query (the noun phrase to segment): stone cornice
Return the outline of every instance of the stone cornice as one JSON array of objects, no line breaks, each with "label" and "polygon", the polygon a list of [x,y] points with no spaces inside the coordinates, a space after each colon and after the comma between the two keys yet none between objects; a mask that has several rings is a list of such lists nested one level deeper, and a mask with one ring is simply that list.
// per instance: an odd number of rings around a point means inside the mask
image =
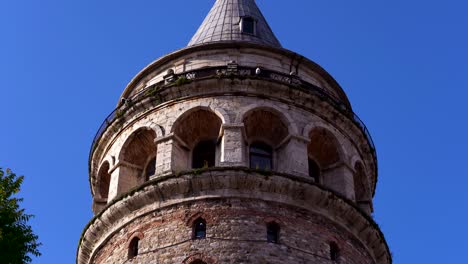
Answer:
[{"label": "stone cornice", "polygon": [[204,170],[199,170],[156,178],[129,192],[111,201],[107,207],[90,222],[83,232],[77,253],[77,264],[91,264],[94,256],[110,237],[131,222],[138,218],[160,209],[182,203],[209,199],[230,198],[252,199],[285,204],[295,207],[304,209],[327,218],[345,229],[363,244],[377,263],[388,264],[392,263],[391,256],[383,235],[376,223],[353,202],[332,191],[314,183],[310,180],[287,174],[257,171],[242,167],[235,168],[216,168]]},{"label": "stone cornice", "polygon": [[226,50],[255,49],[273,53],[288,57],[290,61],[290,65],[291,69],[299,67],[301,65],[312,69],[320,75],[339,93],[341,97],[345,98],[348,105],[350,106],[349,101],[344,91],[335,79],[323,68],[318,64],[307,58],[299,54],[284,48],[277,48],[266,45],[244,42],[227,41],[229,42],[220,42],[198,45],[193,46],[177,50],[164,56],[159,58],[151,63],[139,72],[130,82],[126,87],[121,96],[119,102],[121,98],[126,98],[141,80],[145,78],[147,75],[156,70],[165,64],[172,61],[176,61],[184,56],[198,51]]}]

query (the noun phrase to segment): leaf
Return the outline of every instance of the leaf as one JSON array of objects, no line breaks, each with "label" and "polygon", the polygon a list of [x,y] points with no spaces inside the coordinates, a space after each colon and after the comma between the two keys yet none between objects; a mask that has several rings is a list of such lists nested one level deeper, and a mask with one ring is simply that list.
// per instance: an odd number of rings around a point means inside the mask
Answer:
[{"label": "leaf", "polygon": [[29,263],[32,261],[31,256],[40,256],[41,254],[38,249],[42,245],[38,241],[38,236],[34,234],[31,227],[28,222],[33,216],[26,213],[24,208],[20,208],[20,204],[24,199],[15,196],[20,192],[20,187],[24,180],[23,176],[18,176],[9,169],[4,170],[0,167],[0,257],[1,263],[11,264],[22,263]]}]

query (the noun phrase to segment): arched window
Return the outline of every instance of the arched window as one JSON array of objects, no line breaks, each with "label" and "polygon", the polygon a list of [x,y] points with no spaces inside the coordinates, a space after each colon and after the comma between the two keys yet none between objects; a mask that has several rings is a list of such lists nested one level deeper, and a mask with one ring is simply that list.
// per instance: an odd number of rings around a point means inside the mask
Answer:
[{"label": "arched window", "polygon": [[119,194],[128,191],[144,182],[147,177],[145,170],[148,169],[148,162],[151,157],[155,157],[157,150],[155,142],[156,136],[155,131],[146,127],[144,127],[137,130],[132,134],[128,138],[124,144],[119,155],[119,160],[122,161],[119,166],[126,168],[119,170],[119,182],[118,184]]},{"label": "arched window", "polygon": [[267,224],[267,241],[270,243],[278,243],[279,239],[280,226],[276,223],[274,222],[272,222]]},{"label": "arched window", "polygon": [[103,163],[103,164],[99,171],[99,190],[100,198],[107,200],[108,199],[109,189],[111,178],[111,176],[109,172],[109,164],[107,161]]},{"label": "arched window", "polygon": [[317,182],[344,195],[347,195],[347,187],[348,181],[344,180],[344,174],[338,171],[342,170],[344,165],[341,155],[341,145],[333,133],[325,128],[317,127],[310,131],[309,134],[310,143],[308,145],[308,158],[313,160],[316,164],[318,168],[314,168],[314,164],[311,165],[309,159],[309,174],[315,170],[318,172],[319,177]]},{"label": "arched window", "polygon": [[338,246],[335,242],[331,242],[329,245],[330,249],[330,259],[333,261],[338,261],[339,255],[339,250]]},{"label": "arched window", "polygon": [[320,182],[320,168],[315,160],[314,160],[310,158],[308,160],[308,168],[309,176],[314,179],[315,182],[318,183]]},{"label": "arched window", "polygon": [[145,179],[148,180],[149,180],[151,176],[155,175],[156,159],[154,156],[148,163],[145,169]]},{"label": "arched window", "polygon": [[137,256],[139,252],[138,253],[139,247],[139,243],[140,239],[137,237],[136,237],[132,239],[129,245],[128,254],[128,259],[131,259]]},{"label": "arched window", "polygon": [[214,167],[215,165],[216,148],[216,144],[213,140],[210,140],[206,141],[202,141],[197,144],[193,151],[192,160],[192,168],[199,168]]},{"label": "arched window", "polygon": [[272,153],[272,148],[269,146],[263,143],[259,142],[256,142],[250,145],[250,168],[257,169],[267,170],[271,170],[273,166],[272,161],[273,156]]},{"label": "arched window", "polygon": [[269,108],[260,108],[247,111],[244,115],[243,120],[245,131],[246,141],[249,145],[249,166],[253,169],[287,171],[285,162],[278,162],[277,164],[273,162],[273,157],[279,161],[286,160],[288,153],[287,148],[281,147],[281,145],[285,140],[289,134],[288,126],[285,122],[286,118],[279,112],[275,109]]},{"label": "arched window", "polygon": [[206,222],[204,219],[200,218],[199,218],[194,222],[193,227],[193,239],[202,239],[206,238]]},{"label": "arched window", "polygon": [[209,109],[201,108],[197,108],[186,112],[183,114],[174,122],[172,130],[176,138],[172,154],[175,158],[173,160],[173,166],[174,170],[184,170],[194,168],[212,167],[216,165],[216,160],[220,155],[216,155],[217,149],[217,143],[221,134],[221,129],[222,121],[220,117]]}]

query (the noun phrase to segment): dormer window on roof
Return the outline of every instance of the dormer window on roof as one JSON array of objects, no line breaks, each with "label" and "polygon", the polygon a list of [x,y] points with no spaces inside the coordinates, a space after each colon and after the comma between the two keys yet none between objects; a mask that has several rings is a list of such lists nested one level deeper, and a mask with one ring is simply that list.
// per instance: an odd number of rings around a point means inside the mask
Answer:
[{"label": "dormer window on roof", "polygon": [[251,17],[242,17],[241,20],[240,24],[241,32],[247,34],[255,35],[256,33],[256,21]]}]

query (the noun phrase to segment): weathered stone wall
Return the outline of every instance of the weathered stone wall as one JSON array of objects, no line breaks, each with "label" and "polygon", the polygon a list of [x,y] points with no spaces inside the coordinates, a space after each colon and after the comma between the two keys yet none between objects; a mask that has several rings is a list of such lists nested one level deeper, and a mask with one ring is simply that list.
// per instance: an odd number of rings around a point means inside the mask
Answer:
[{"label": "weathered stone wall", "polygon": [[[302,263],[327,264],[331,263],[329,242],[336,242],[340,250],[339,264],[361,264],[374,263],[366,248],[345,230],[321,216],[303,210],[279,204],[245,199],[222,199],[217,199],[184,203],[150,213],[143,217],[137,218],[111,237],[104,247],[100,249],[93,263],[182,263],[193,255],[208,263],[211,259],[216,263],[276,263],[280,264],[288,263],[295,264]],[[192,240],[192,222],[199,217],[205,218],[207,225],[206,239]],[[280,236],[278,244],[268,243],[266,237],[266,223],[276,221],[280,226]],[[135,259],[128,260],[128,246],[130,239],[137,233],[141,234],[139,255]]]},{"label": "weathered stone wall", "polygon": [[326,90],[338,98],[340,98],[348,104],[348,99],[342,90],[334,80],[319,66],[305,58],[295,53],[282,49],[273,49],[263,46],[259,47],[251,44],[240,44],[233,47],[229,44],[225,45],[208,45],[203,49],[193,48],[183,49],[156,61],[142,71],[142,75],[132,81],[123,94],[124,97],[128,97],[153,84],[160,82],[167,73],[168,70],[173,70],[175,74],[207,67],[225,66],[229,62],[233,61],[243,66],[250,67],[257,67],[287,74],[293,73],[304,80]]},{"label": "weathered stone wall", "polygon": [[[135,263],[186,263],[201,260],[208,264],[223,263],[296,263],[391,264],[391,258],[384,237],[370,216],[377,172],[374,152],[365,132],[355,119],[345,94],[331,76],[314,63],[294,53],[280,49],[263,48],[248,44],[233,46],[222,44],[201,48],[195,47],[170,54],[148,66],[131,82],[123,94],[124,99],[142,91],[150,94],[137,101],[130,101],[125,111],[117,113],[96,143],[90,159],[90,179],[96,216],[85,230],[78,249],[77,264]],[[234,60],[239,66],[264,69],[285,74],[287,81],[255,76],[212,76],[160,86],[155,90],[143,90],[164,80],[168,69],[177,74],[207,67],[225,66]],[[192,170],[192,154],[197,143],[208,140],[216,144],[214,168]],[[258,141],[268,144],[272,151],[272,168],[264,171],[249,168],[249,146]],[[192,240],[192,222],[200,216],[207,221],[207,238]],[[266,238],[266,224],[272,220],[281,226],[279,243],[269,243]],[[312,156],[322,171],[319,180],[309,176],[309,160]],[[129,243],[136,237],[140,239],[138,256],[129,259]],[[293,76],[324,90],[313,92],[311,86],[291,85]],[[333,241],[339,247],[339,260],[330,261],[330,245]],[[156,156],[155,167],[148,168]],[[149,176],[145,172],[154,170],[156,174]]]},{"label": "weathered stone wall", "polygon": [[[333,241],[338,244],[344,263],[354,263],[356,250],[370,263],[389,264],[391,260],[383,235],[372,219],[353,202],[322,186],[309,179],[292,175],[258,172],[243,168],[216,168],[168,176],[151,180],[133,191],[113,200],[106,208],[93,219],[83,234],[78,253],[77,264],[98,263],[123,263],[130,239],[137,233],[142,240],[140,255],[145,256],[145,252],[157,249],[152,256],[163,255],[168,258],[166,263],[182,263],[172,260],[175,256],[162,254],[172,248],[180,248],[194,254],[197,250],[191,246],[190,221],[202,216],[213,229],[208,229],[208,237],[204,245],[205,249],[210,247],[214,250],[221,246],[220,252],[229,253],[229,243],[233,243],[232,237],[244,247],[260,247],[259,251],[263,250],[265,242],[265,222],[275,221],[282,226],[279,241],[280,249],[298,259],[290,263],[308,263],[300,260],[316,256],[326,256],[323,246]],[[243,233],[236,230],[239,220],[234,221],[234,227],[227,228],[223,223],[229,223],[229,217],[244,219],[245,229],[251,228],[255,231]],[[158,234],[146,233],[155,228],[154,221],[160,223],[161,228]],[[113,262],[107,259],[111,251],[121,254],[114,257],[120,260]],[[249,256],[249,251],[239,251],[236,256]],[[165,216],[174,213],[173,220],[164,220]],[[215,222],[211,221],[217,214],[221,217]],[[226,263],[221,259],[210,263]],[[233,214],[229,213],[229,208],[233,208]],[[155,242],[151,239],[161,239]],[[248,239],[243,242],[238,239]],[[169,242],[165,241],[167,235]],[[152,243],[157,243],[153,248]]]},{"label": "weathered stone wall", "polygon": [[[336,147],[341,155],[337,163],[323,171],[324,176],[331,175],[322,181],[350,199],[354,199],[353,172],[351,161],[353,157],[362,157],[357,160],[363,160],[359,147],[353,140],[355,135],[345,134],[351,132],[338,124],[333,124],[324,120],[319,116],[303,109],[280,102],[253,97],[231,96],[220,96],[207,98],[195,98],[168,105],[134,119],[108,142],[107,150],[101,159],[101,163],[107,160],[115,160],[115,164],[111,164],[111,170],[117,170],[113,166],[126,167],[114,157],[120,157],[128,141],[135,132],[143,128],[149,128],[157,124],[158,129],[163,128],[168,138],[157,138],[155,144],[158,150],[156,154],[157,166],[156,171],[160,173],[159,175],[191,169],[190,143],[185,142],[172,132],[176,129],[173,125],[188,113],[201,109],[215,113],[224,121],[220,130],[220,134],[228,138],[223,139],[218,152],[216,164],[225,165],[248,166],[248,149],[241,150],[248,144],[250,133],[246,132],[243,124],[244,117],[258,109],[265,113],[271,113],[265,116],[265,125],[274,125],[270,115],[279,117],[287,128],[286,135],[279,138],[273,147],[277,148],[274,153],[274,170],[307,177],[308,172],[307,163],[307,150],[310,140],[307,132],[317,127],[328,131],[336,140]],[[256,140],[263,135],[267,137],[269,130],[262,126],[252,128],[257,130],[253,136]],[[112,174],[112,182],[121,182],[130,180],[116,180],[115,177],[129,177],[126,168],[121,168],[119,174]],[[112,184],[109,198],[113,199],[124,190],[117,185]],[[212,119],[205,120],[198,115],[192,122],[208,128]],[[223,127],[237,126],[237,133],[232,133],[232,128],[224,134]],[[259,123],[263,116],[259,116],[254,123]],[[272,141],[278,133],[272,132]],[[366,174],[370,182],[372,182],[370,174]],[[184,131],[194,131],[191,127]],[[198,140],[192,137],[191,141]],[[366,187],[371,190],[371,185]],[[97,171],[98,167],[93,170]]]}]

